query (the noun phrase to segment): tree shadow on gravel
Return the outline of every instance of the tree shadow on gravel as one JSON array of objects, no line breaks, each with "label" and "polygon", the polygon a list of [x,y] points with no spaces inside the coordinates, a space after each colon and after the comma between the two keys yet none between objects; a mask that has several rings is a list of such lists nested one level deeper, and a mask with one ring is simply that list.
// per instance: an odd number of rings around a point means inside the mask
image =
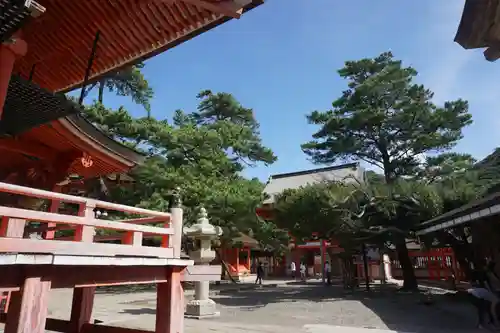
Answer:
[{"label": "tree shadow on gravel", "polygon": [[[451,295],[434,295],[430,297],[424,293],[411,293],[399,291],[397,287],[389,285],[384,286],[372,285],[369,292],[359,288],[353,291],[343,289],[340,285],[325,286],[321,284],[310,284],[312,285],[291,286],[271,288],[265,287],[253,290],[221,291],[218,296],[213,298],[215,302],[225,307],[238,307],[242,311],[256,311],[272,303],[288,303],[308,301],[313,302],[324,302],[347,301],[359,302],[374,313],[391,330],[403,332],[429,332],[434,330],[443,331],[457,330],[461,331],[466,330],[473,331],[475,324],[475,310]],[[458,312],[454,309],[446,309],[453,306],[462,308]]]}]

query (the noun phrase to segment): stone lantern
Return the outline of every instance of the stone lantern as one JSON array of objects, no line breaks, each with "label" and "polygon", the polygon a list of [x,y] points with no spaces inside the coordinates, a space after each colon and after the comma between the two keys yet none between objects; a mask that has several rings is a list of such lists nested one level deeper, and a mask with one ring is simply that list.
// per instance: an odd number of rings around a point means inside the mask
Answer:
[{"label": "stone lantern", "polygon": [[[215,253],[211,245],[212,241],[222,235],[222,228],[211,225],[207,217],[206,208],[200,208],[199,217],[196,224],[184,228],[184,234],[188,237],[193,239],[195,244],[195,249],[189,252],[190,259],[194,260],[195,265],[209,265],[215,258]],[[220,315],[216,310],[216,303],[209,298],[209,281],[199,281],[195,283],[195,298],[187,303],[185,315],[186,317],[202,319]]]}]

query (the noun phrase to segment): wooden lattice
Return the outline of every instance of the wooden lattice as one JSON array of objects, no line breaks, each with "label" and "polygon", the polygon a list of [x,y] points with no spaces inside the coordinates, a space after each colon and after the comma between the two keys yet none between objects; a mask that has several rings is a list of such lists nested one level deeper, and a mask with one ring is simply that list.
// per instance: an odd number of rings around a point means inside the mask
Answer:
[{"label": "wooden lattice", "polygon": [[41,88],[34,84],[15,75],[11,79],[1,121],[0,122],[0,133],[14,135],[30,129],[39,125],[73,114],[79,113],[80,109],[79,105],[67,99],[62,95],[54,94]]}]

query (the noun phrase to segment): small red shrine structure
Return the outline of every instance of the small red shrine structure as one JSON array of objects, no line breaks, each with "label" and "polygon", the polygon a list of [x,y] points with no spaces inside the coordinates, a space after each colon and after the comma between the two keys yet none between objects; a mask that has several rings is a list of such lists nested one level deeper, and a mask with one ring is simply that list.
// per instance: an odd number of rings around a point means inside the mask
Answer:
[{"label": "small red shrine structure", "polygon": [[[11,293],[7,314],[0,315],[0,321],[5,323],[4,333],[42,333],[46,330],[62,332],[96,332],[111,333],[144,331],[92,324],[91,316],[96,286],[147,283],[157,283],[156,333],[183,333],[184,296],[181,281],[203,281],[220,279],[220,266],[194,266],[192,261],[181,256],[182,212],[179,200],[173,200],[171,212],[158,212],[67,194],[72,188],[93,178],[126,172],[141,162],[141,156],[109,138],[80,116],[80,107],[60,94],[101,79],[109,74],[163,52],[248,11],[261,4],[263,0],[161,0],[115,1],[3,0],[0,4],[0,148],[2,156],[0,164],[0,293]],[[70,320],[47,319],[47,304],[50,290],[57,288],[74,288]],[[102,210],[118,212],[129,217],[118,221],[109,221],[96,213]],[[143,238],[162,237],[161,247],[143,246]],[[101,229],[114,230],[115,234],[108,238],[96,235]],[[56,237],[57,230],[73,230],[71,237]],[[110,239],[121,239],[121,244],[102,243]],[[147,224],[163,224],[156,228]],[[74,183],[75,174],[81,183]],[[33,228],[33,221],[41,225]]]},{"label": "small red shrine structure", "polygon": [[252,259],[251,250],[260,247],[257,241],[249,236],[242,233],[231,241],[238,246],[235,246],[221,249],[221,256],[227,266],[229,273],[234,280],[239,280],[251,274],[252,272]]}]

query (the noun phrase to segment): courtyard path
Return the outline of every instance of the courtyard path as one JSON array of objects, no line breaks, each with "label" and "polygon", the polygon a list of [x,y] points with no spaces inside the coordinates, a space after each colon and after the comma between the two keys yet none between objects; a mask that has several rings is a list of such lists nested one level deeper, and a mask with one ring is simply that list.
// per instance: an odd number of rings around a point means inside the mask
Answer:
[{"label": "courtyard path", "polygon": [[[186,333],[213,332],[290,333],[349,333],[366,332],[370,333],[389,332],[427,333],[448,332],[474,332],[474,313],[472,308],[464,315],[454,313],[450,311],[443,311],[441,307],[421,305],[415,295],[357,292],[353,294],[347,294],[338,286],[325,287],[319,284],[307,284],[305,285],[285,285],[269,286],[257,289],[229,290],[222,289],[212,297],[219,306],[221,313],[219,318],[200,320],[185,320]],[[129,294],[97,294],[93,316],[107,325],[154,330],[155,292],[141,292]],[[71,298],[71,290],[57,290],[52,294],[49,312],[50,317],[65,319],[69,318],[69,306]]]}]

